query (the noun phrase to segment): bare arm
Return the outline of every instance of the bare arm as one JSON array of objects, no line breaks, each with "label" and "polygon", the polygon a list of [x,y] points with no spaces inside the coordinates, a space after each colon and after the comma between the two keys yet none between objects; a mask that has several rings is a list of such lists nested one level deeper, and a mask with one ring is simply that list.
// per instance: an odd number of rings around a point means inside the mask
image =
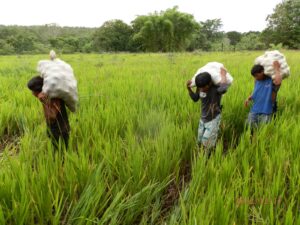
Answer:
[{"label": "bare arm", "polygon": [[227,75],[227,70],[223,67],[221,67],[220,71],[221,79],[220,84],[226,84],[227,82],[226,73]]},{"label": "bare arm", "polygon": [[221,82],[220,80],[219,86],[217,90],[219,94],[223,94],[226,93],[227,90],[229,86],[229,84],[227,84],[227,79],[226,75],[227,73],[226,69],[222,67],[220,70]]},{"label": "bare arm", "polygon": [[189,94],[191,98],[194,102],[197,102],[199,99],[200,98],[199,93],[200,91],[198,87],[196,91],[195,94],[190,86],[192,82],[191,80],[188,80],[186,84]]},{"label": "bare arm", "polygon": [[250,101],[252,101],[252,95],[250,95],[246,100],[244,103],[244,106],[247,107],[249,106]]},{"label": "bare arm", "polygon": [[41,92],[39,93],[38,93],[36,97],[43,103],[46,104],[49,100],[50,102],[50,100],[47,94],[46,94],[42,92]]},{"label": "bare arm", "polygon": [[282,79],[280,71],[280,66],[281,66],[279,62],[278,61],[274,61],[273,63],[274,71],[275,69],[275,74],[273,82],[276,86],[279,86],[281,84],[282,80]]}]

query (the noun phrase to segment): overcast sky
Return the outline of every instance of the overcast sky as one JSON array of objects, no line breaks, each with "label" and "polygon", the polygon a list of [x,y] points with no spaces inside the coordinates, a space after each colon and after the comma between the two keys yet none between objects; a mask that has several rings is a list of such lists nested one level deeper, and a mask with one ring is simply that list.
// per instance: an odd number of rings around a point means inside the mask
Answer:
[{"label": "overcast sky", "polygon": [[100,27],[105,21],[113,19],[120,19],[128,24],[135,19],[137,15],[147,15],[156,11],[163,11],[174,6],[179,6],[179,11],[192,14],[197,22],[209,19],[221,18],[223,25],[222,30],[227,31],[235,30],[240,32],[253,31],[262,31],[266,26],[266,17],[273,12],[273,8],[283,0],[46,0],[1,0],[0,15],[0,24],[5,25],[42,25],[52,23],[56,23],[61,26]]}]

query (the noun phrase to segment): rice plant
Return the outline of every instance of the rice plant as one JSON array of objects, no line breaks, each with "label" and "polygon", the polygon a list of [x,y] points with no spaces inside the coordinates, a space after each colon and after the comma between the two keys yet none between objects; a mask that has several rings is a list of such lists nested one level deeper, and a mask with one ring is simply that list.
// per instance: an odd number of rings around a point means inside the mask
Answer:
[{"label": "rice plant", "polygon": [[[26,87],[27,81],[36,74],[36,64],[38,60],[49,57],[45,55],[25,56],[0,56],[0,168],[0,224],[194,224],[300,224],[300,202],[299,133],[299,112],[300,102],[298,95],[300,84],[298,77],[300,51],[284,51],[291,69],[291,77],[284,80],[278,96],[279,110],[278,117],[269,124],[262,127],[250,139],[250,131],[244,126],[249,109],[244,108],[243,103],[253,89],[254,83],[250,70],[255,58],[264,52],[206,53],[143,54],[61,55],[62,59],[72,65],[78,82],[80,104],[77,112],[69,115],[71,126],[70,148],[64,152],[54,152],[46,133],[46,127],[41,105]],[[223,98],[222,124],[216,150],[208,161],[196,144],[197,127],[200,116],[200,106],[190,100],[185,87],[186,80],[190,79],[197,69],[209,61],[221,61],[234,77],[234,82]],[[191,178],[183,182],[182,168],[189,163]],[[166,206],[166,197],[173,194],[174,198],[171,205]]]}]

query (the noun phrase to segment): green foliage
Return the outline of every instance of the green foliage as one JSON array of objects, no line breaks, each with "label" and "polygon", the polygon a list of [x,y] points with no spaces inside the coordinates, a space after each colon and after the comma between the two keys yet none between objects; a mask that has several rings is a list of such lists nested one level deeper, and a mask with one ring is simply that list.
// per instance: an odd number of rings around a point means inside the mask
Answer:
[{"label": "green foliage", "polygon": [[175,7],[159,13],[151,14],[147,16],[137,17],[132,23],[133,29],[135,32],[133,39],[135,42],[140,44],[140,48],[146,51],[155,52],[160,51],[162,52],[179,51],[185,50],[189,46],[193,36],[194,31],[198,26],[194,19],[192,15],[185,13],[179,12],[177,7]]},{"label": "green foliage", "polygon": [[23,34],[19,34],[16,36],[11,36],[7,41],[14,49],[16,53],[30,52],[31,51],[34,49],[34,41],[35,43],[34,37],[33,37],[29,35]]},{"label": "green foliage", "polygon": [[260,34],[256,32],[250,32],[244,35],[243,35],[239,43],[237,43],[236,48],[236,49],[241,50],[261,50],[266,49],[266,47],[264,43],[261,40]]},{"label": "green foliage", "polygon": [[235,46],[241,39],[242,35],[241,33],[234,31],[230,31],[232,32],[227,32],[226,35],[230,40],[230,44]]},{"label": "green foliage", "polygon": [[[155,225],[176,224],[299,224],[300,218],[299,212],[300,202],[299,190],[300,174],[299,109],[300,103],[297,98],[300,85],[296,73],[300,70],[299,61],[300,53],[296,51],[284,51],[293,75],[282,83],[278,97],[279,111],[276,119],[269,124],[261,127],[252,137],[244,125],[249,109],[244,108],[243,102],[253,90],[253,77],[249,74],[254,59],[262,53],[256,52],[218,53],[126,54],[85,54],[63,55],[63,60],[71,64],[77,77],[80,103],[77,113],[69,115],[71,125],[70,148],[65,152],[54,152],[45,131],[46,127],[41,104],[26,87],[26,82],[36,74],[36,62],[48,55],[0,56],[0,91],[1,95],[0,108],[0,224],[112,224],[116,225],[151,224]],[[196,137],[200,111],[199,104],[190,100],[185,86],[186,80],[190,79],[197,69],[209,61],[218,61],[223,63],[234,78],[234,82],[222,99],[223,106],[221,129],[215,152],[208,161],[196,145]],[[183,161],[189,161],[191,165],[191,179],[178,195],[178,201],[171,205],[167,214],[162,215],[165,203],[165,194],[175,194],[183,182],[180,168]],[[18,141],[1,141],[8,136]],[[167,188],[172,181],[175,185],[173,189]]]},{"label": "green foliage", "polygon": [[269,15],[267,19],[268,23],[267,27],[264,31],[264,38],[267,44],[273,43],[277,44],[282,43],[283,45],[293,49],[299,49],[300,47],[300,0],[284,0],[275,7],[273,14]]},{"label": "green foliage", "polygon": [[208,51],[208,50],[212,50],[212,45],[218,43],[222,42],[222,40],[224,37],[224,35],[222,31],[219,30],[223,27],[221,19],[214,19],[210,20],[207,20],[203,22],[200,22],[200,29],[194,31],[196,32],[194,41],[193,45],[196,49],[200,49]]},{"label": "green foliage", "polygon": [[95,32],[94,37],[94,44],[95,48],[99,51],[106,51],[110,52],[111,51],[115,52],[122,51],[129,51],[130,49],[130,45],[129,45],[131,37],[133,33],[132,28],[121,20],[112,20],[106,22]]},{"label": "green foliage", "polygon": [[59,49],[60,51],[65,53],[84,52],[91,52],[91,39],[93,32],[96,30],[92,28],[80,28],[60,27],[55,24],[50,24],[43,26],[31,26],[27,27],[19,26],[0,26],[0,54],[3,55],[10,54],[41,53],[48,53],[51,48]]},{"label": "green foliage", "polygon": [[1,40],[0,38],[0,55],[8,55],[14,53],[14,47],[9,43],[5,40]]},{"label": "green foliage", "polygon": [[224,38],[217,42],[213,42],[211,45],[211,50],[214,51],[230,51],[232,50],[232,46],[230,44],[230,39],[229,39],[225,37]]},{"label": "green foliage", "polygon": [[234,31],[229,31],[231,32],[227,32],[226,35],[227,37],[230,41],[230,45],[232,45],[234,49],[233,49],[235,52],[236,46],[240,41],[242,37],[242,34],[238,32]]},{"label": "green foliage", "polygon": [[282,43],[280,43],[276,45],[274,44],[270,44],[269,49],[274,50],[282,50],[283,48],[283,47]]}]

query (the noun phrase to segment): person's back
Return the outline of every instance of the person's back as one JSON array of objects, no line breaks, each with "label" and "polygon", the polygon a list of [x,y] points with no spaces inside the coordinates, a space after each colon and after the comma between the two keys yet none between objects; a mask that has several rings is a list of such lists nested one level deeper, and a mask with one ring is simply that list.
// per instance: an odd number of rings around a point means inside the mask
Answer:
[{"label": "person's back", "polygon": [[272,99],[273,83],[271,78],[269,77],[265,77],[265,79],[261,80],[256,80],[254,90],[252,95],[253,105],[251,109],[251,112],[256,113],[267,114],[271,114],[272,112]]},{"label": "person's back", "polygon": [[68,147],[68,143],[70,128],[68,117],[64,101],[58,98],[49,99],[47,95],[45,95],[42,91],[43,82],[43,78],[36,76],[31,79],[27,84],[28,88],[32,91],[33,95],[37,97],[42,103],[45,117],[47,126],[47,134],[51,139],[53,146],[57,149],[58,147],[59,139],[62,138],[64,142],[66,148]]}]

